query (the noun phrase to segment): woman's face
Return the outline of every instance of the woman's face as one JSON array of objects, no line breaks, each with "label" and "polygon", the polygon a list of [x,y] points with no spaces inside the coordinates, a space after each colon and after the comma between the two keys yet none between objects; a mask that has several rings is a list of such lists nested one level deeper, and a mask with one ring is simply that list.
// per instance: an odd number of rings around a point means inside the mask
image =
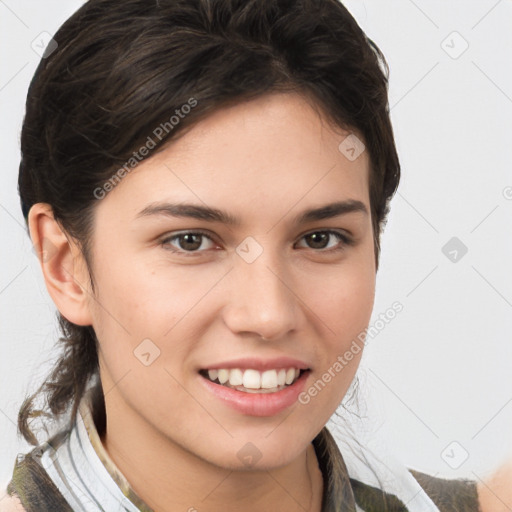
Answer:
[{"label": "woman's face", "polygon": [[[278,467],[297,457],[320,431],[342,400],[355,374],[362,352],[361,334],[369,323],[374,298],[375,266],[368,183],[369,155],[351,151],[347,132],[334,131],[299,94],[273,94],[214,113],[150,159],[143,161],[97,204],[92,242],[92,268],[96,293],[89,305],[100,346],[100,367],[109,423],[113,425],[116,415],[133,428],[216,465],[234,469],[257,463],[260,468]],[[208,380],[208,369],[212,378],[231,379],[232,386],[246,385],[243,391]],[[296,376],[293,368],[301,371],[297,382],[275,393],[275,386]],[[340,210],[323,208],[339,202],[346,204]]]}]

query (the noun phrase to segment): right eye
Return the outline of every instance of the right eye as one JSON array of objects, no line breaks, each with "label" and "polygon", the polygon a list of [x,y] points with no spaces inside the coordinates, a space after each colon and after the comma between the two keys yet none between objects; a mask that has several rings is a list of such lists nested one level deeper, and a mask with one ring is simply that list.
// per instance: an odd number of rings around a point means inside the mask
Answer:
[{"label": "right eye", "polygon": [[[175,253],[179,253],[187,255],[194,255],[198,253],[204,252],[205,248],[203,246],[204,239],[206,239],[213,243],[213,239],[205,232],[201,231],[183,231],[166,237],[161,241],[161,245],[167,250],[169,250]],[[204,250],[199,250],[202,246]]]}]

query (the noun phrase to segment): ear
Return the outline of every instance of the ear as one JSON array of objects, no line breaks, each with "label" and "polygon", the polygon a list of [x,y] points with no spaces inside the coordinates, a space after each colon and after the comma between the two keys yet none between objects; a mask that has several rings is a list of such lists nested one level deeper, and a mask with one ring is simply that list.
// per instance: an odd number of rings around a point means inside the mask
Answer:
[{"label": "ear", "polygon": [[58,310],[69,321],[78,325],[92,325],[92,318],[89,305],[92,295],[87,267],[80,248],[71,240],[66,235],[54,218],[52,208],[48,203],[36,203],[30,209],[28,219],[30,235],[40,262],[47,289]]}]

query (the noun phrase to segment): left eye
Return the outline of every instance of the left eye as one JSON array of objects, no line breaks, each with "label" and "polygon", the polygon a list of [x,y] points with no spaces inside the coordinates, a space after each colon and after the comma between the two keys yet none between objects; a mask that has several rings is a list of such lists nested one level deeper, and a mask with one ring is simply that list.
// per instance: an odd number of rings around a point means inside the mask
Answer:
[{"label": "left eye", "polygon": [[[312,232],[301,237],[314,245],[310,248],[316,249],[323,250],[327,249],[328,251],[333,250],[333,251],[342,250],[346,245],[350,245],[351,241],[348,236],[336,231],[329,230],[325,231],[318,231]],[[330,246],[328,244],[330,238],[332,240],[333,236],[338,243]]]},{"label": "left eye", "polygon": [[[203,242],[206,238],[209,242],[214,243],[211,237],[204,232],[196,231],[189,231],[176,234],[166,238],[161,243],[165,248],[178,253],[187,253],[191,254],[201,252],[201,248],[204,250],[209,248],[203,246]],[[347,236],[339,232],[331,230],[326,230],[322,231],[314,231],[300,237],[308,242],[309,248],[321,251],[334,251],[341,250],[346,246],[351,244],[351,239]],[[329,245],[329,242],[334,238],[336,243]],[[177,242],[178,248],[172,243]]]}]

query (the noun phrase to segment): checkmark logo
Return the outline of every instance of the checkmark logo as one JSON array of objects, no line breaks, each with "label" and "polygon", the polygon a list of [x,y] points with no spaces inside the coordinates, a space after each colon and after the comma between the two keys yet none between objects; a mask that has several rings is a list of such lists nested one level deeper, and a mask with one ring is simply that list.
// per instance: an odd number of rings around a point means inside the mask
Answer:
[{"label": "checkmark logo", "polygon": [[237,456],[242,463],[248,467],[254,466],[262,457],[262,453],[252,442],[248,442],[237,452]]},{"label": "checkmark logo", "polygon": [[365,146],[361,139],[359,139],[356,135],[352,133],[345,138],[338,146],[339,151],[350,161],[354,161],[365,151]]},{"label": "checkmark logo", "polygon": [[469,457],[469,452],[457,441],[452,441],[441,453],[441,457],[446,463],[449,467],[453,469],[457,469],[463,465]]},{"label": "checkmark logo", "polygon": [[137,346],[133,352],[136,358],[145,366],[149,366],[160,356],[161,352],[158,346],[150,339],[146,338]]},{"label": "checkmark logo", "polygon": [[455,60],[459,58],[469,47],[468,41],[457,31],[453,31],[442,41],[440,46],[447,55],[451,58]]},{"label": "checkmark logo", "polygon": [[236,248],[236,253],[249,264],[255,261],[263,252],[263,248],[253,237],[249,236],[244,239]]},{"label": "checkmark logo", "polygon": [[44,31],[37,36],[33,39],[31,43],[31,47],[37,55],[41,58],[46,59],[58,48],[58,44],[48,32]]},{"label": "checkmark logo", "polygon": [[468,248],[458,237],[454,236],[443,246],[441,250],[444,255],[453,263],[457,263],[468,253]]}]

